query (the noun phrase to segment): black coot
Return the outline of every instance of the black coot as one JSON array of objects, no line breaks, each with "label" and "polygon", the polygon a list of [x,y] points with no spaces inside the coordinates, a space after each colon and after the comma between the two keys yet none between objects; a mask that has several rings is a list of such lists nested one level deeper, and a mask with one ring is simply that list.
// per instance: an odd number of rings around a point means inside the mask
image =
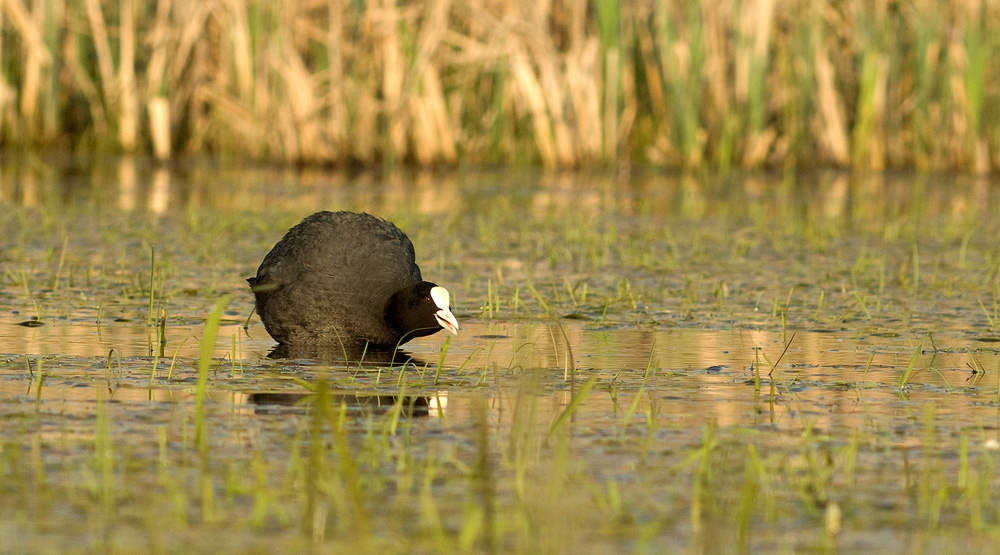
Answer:
[{"label": "black coot", "polygon": [[444,328],[456,335],[460,326],[450,310],[450,294],[445,288],[422,280],[412,244],[405,234],[390,222],[365,213],[323,211],[310,216],[289,230],[265,257],[254,277],[248,279],[256,298],[256,310],[269,334],[278,342],[287,345],[327,345],[351,348],[393,348],[414,338],[432,334]]}]

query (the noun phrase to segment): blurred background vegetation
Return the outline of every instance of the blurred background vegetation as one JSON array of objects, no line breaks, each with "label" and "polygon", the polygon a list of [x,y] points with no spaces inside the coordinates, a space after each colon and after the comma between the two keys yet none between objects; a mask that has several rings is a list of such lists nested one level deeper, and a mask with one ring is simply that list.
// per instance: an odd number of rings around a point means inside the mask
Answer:
[{"label": "blurred background vegetation", "polygon": [[84,155],[124,152],[149,153],[161,159],[194,154],[230,159],[341,165],[391,163],[450,165],[538,164],[555,167],[649,164],[667,167],[752,168],[854,167],[989,172],[1000,164],[1000,3],[977,0],[740,0],[736,1],[406,0],[0,0],[0,144],[6,151],[71,151]]}]

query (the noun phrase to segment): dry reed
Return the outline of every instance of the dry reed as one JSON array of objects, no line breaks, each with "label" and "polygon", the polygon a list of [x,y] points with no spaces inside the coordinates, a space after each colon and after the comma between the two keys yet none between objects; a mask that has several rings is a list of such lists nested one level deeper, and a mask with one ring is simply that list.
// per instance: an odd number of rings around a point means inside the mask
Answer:
[{"label": "dry reed", "polygon": [[399,2],[395,1],[295,0],[279,3],[245,0],[0,1],[0,145],[148,151],[160,158],[192,153],[306,163],[541,164],[553,167],[602,164],[647,163],[675,167],[796,167],[821,164],[868,168],[962,169],[984,174],[1000,164],[1000,97],[1000,5],[976,0],[930,0],[821,2],[758,0],[672,3],[556,0],[538,3],[495,0]]}]

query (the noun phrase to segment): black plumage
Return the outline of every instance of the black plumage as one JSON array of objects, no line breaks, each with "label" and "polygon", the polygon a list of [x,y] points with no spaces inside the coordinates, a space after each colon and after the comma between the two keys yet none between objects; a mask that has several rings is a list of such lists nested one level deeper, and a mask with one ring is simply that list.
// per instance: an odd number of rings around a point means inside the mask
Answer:
[{"label": "black plumage", "polygon": [[456,334],[459,325],[450,311],[448,291],[423,279],[415,260],[414,248],[407,236],[392,223],[368,214],[324,211],[311,215],[289,230],[264,258],[255,277],[248,278],[256,300],[256,310],[270,335],[280,343],[288,345],[340,345],[346,347],[393,348],[413,338],[431,334],[444,328]]}]

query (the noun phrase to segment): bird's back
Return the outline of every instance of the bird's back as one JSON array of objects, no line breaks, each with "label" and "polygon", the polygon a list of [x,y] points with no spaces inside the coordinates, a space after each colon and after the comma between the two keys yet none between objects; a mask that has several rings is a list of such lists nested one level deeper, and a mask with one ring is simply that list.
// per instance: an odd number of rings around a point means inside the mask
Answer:
[{"label": "bird's back", "polygon": [[264,258],[252,283],[257,301],[257,311],[271,335],[283,343],[355,343],[392,341],[382,315],[387,300],[395,292],[410,284],[422,280],[412,243],[395,225],[371,215],[346,212],[319,212],[305,219],[289,231]]}]

